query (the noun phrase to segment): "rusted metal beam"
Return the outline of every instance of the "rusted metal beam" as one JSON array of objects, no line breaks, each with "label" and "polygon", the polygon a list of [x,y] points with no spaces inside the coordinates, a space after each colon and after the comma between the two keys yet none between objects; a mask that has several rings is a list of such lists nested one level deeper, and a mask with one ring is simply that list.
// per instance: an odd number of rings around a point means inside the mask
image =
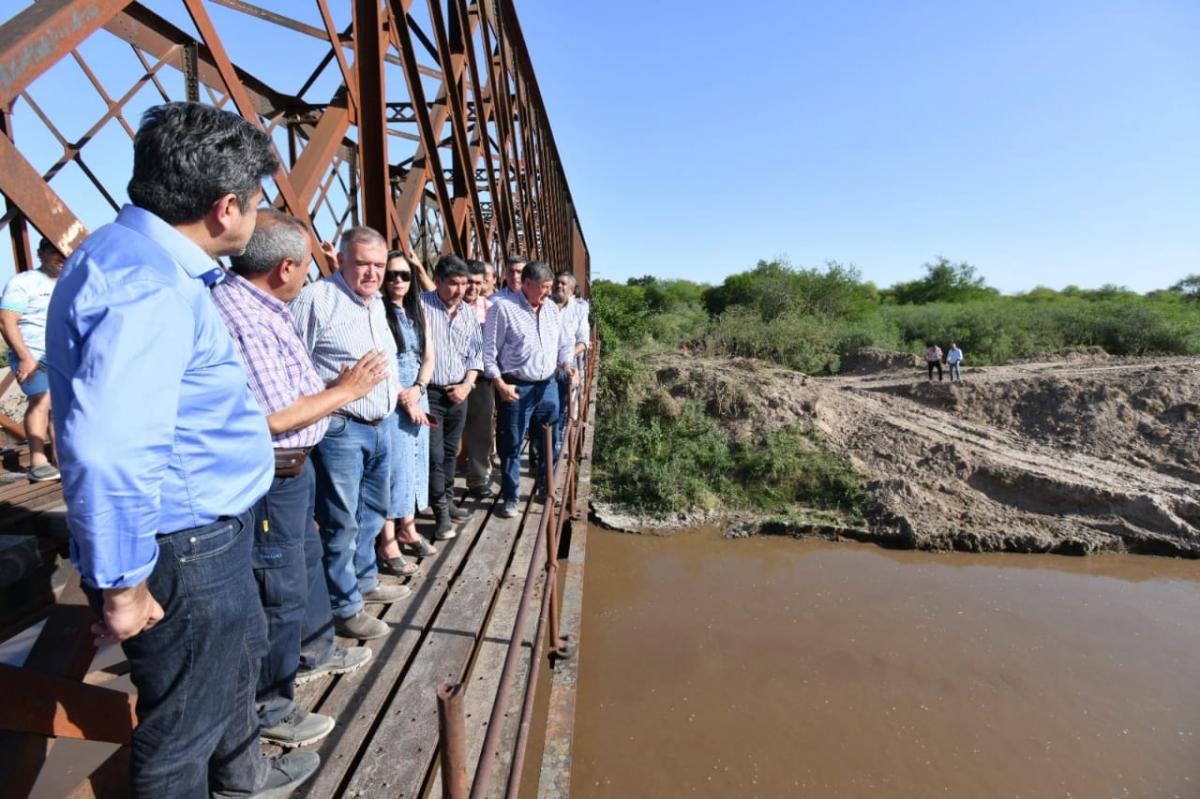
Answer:
[{"label": "rusted metal beam", "polygon": [[[423,151],[424,161],[420,168],[414,168],[405,181],[398,207],[402,226],[407,228],[423,193],[425,182],[434,175],[435,190],[444,220],[453,219],[453,205],[446,185],[440,178],[442,167],[437,145],[438,133],[445,122],[447,112],[444,106],[437,108],[431,115],[427,110],[424,91],[417,68],[416,56],[408,26],[405,22],[412,0],[389,0],[392,40],[400,52],[410,96],[417,118],[422,142],[418,150],[418,161]],[[455,252],[465,253],[465,249],[456,232],[448,229],[447,233],[455,241]],[[442,86],[442,93],[448,81],[444,78]]]},{"label": "rusted metal beam", "polygon": [[439,719],[439,755],[444,799],[465,799],[469,796],[467,769],[464,693],[462,684],[444,683],[437,688],[437,703]]},{"label": "rusted metal beam", "polygon": [[[486,253],[488,249],[486,231],[474,178],[474,160],[471,155],[466,126],[466,105],[461,82],[465,64],[465,55],[462,44],[467,19],[460,19],[456,13],[451,13],[456,41],[451,41],[441,7],[441,0],[427,0],[443,74],[455,76],[445,83],[451,108],[451,123],[453,131],[452,146],[464,169],[470,169],[472,179],[464,181],[480,253]],[[464,228],[460,233],[468,251],[470,242]],[[450,10],[455,11],[453,4]]]},{"label": "rusted metal beam", "polygon": [[130,0],[42,0],[26,8],[0,27],[0,107],[7,107],[32,82],[125,7]]},{"label": "rusted metal beam", "polygon": [[355,74],[359,91],[359,159],[362,202],[361,211],[364,224],[381,232],[389,242],[393,239],[389,210],[390,186],[387,155],[385,78],[382,56],[386,49],[379,0],[354,0],[354,27],[356,51]]},{"label": "rusted metal beam", "polygon": [[0,729],[30,734],[128,745],[136,722],[135,695],[29,669],[0,664],[0,684],[5,685],[6,700],[0,703]]},{"label": "rusted metal beam", "polygon": [[[194,38],[139,3],[133,2],[103,26],[107,31],[160,59],[164,59],[170,48],[196,42]],[[234,67],[233,73],[246,94],[252,99],[254,108],[265,118],[300,104],[297,98],[274,90],[264,82],[242,69]],[[226,85],[209,46],[197,46],[198,77],[201,84],[225,92]]]},{"label": "rusted metal beam", "polygon": [[[12,246],[13,260],[16,272],[27,271],[34,267],[33,252],[25,220],[12,200],[6,197],[5,202],[6,209],[5,218],[13,220],[9,223],[9,232]],[[0,135],[13,139],[13,125],[10,111],[6,109],[0,109]]]},{"label": "rusted metal beam", "polygon": [[65,203],[42,178],[38,172],[16,148],[8,136],[0,135],[0,164],[5,165],[0,171],[0,192],[47,238],[62,252],[69,255],[87,235],[88,231]]},{"label": "rusted metal beam", "polygon": [[[263,126],[249,92],[244,86],[236,68],[230,60],[201,0],[182,0],[210,54],[212,61],[237,109],[246,120],[263,130]],[[283,167],[283,160],[279,158],[280,165],[273,176],[289,212],[305,223],[310,232],[312,255],[314,260],[321,261],[322,255],[308,210],[291,185],[290,179]]]}]

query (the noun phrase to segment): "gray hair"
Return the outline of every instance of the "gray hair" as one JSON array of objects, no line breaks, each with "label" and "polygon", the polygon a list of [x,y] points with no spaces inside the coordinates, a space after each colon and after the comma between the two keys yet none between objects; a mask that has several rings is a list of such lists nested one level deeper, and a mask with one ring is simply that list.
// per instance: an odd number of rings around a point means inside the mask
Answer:
[{"label": "gray hair", "polygon": [[354,244],[359,243],[371,245],[381,245],[387,249],[387,242],[383,235],[373,228],[365,226],[358,226],[347,229],[341,236],[338,249],[342,255],[348,256]]},{"label": "gray hair", "polygon": [[577,281],[574,275],[570,272],[565,271],[558,274],[556,279],[561,279],[569,283],[569,285],[573,288],[577,286]]},{"label": "gray hair", "polygon": [[305,225],[296,218],[272,208],[264,208],[257,211],[256,227],[243,253],[230,259],[232,271],[244,277],[259,276],[270,272],[286,259],[293,259],[297,264],[301,264],[309,250],[309,242]]},{"label": "gray hair", "polygon": [[522,272],[522,282],[532,280],[539,283],[547,281],[553,280],[555,275],[549,266],[540,261],[533,261],[526,264]]}]

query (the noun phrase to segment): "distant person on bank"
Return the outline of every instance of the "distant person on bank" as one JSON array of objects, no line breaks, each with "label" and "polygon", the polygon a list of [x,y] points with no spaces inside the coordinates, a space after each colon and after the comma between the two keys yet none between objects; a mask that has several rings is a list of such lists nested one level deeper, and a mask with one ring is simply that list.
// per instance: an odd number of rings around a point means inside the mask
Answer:
[{"label": "distant person on bank", "polygon": [[9,365],[28,401],[24,422],[30,457],[28,479],[33,482],[52,481],[60,478],[59,470],[47,460],[46,449],[51,434],[49,384],[44,364],[47,310],[65,258],[47,239],[41,238],[37,252],[40,265],[38,269],[17,274],[9,281],[0,300],[0,331],[9,347]]},{"label": "distant person on bank", "polygon": [[946,355],[946,360],[949,370],[951,382],[957,381],[961,382],[960,365],[963,359],[963,354],[956,343],[951,342],[950,349]]},{"label": "distant person on bank", "polygon": [[315,476],[309,454],[327,431],[330,414],[369,393],[386,375],[386,364],[381,353],[369,353],[327,386],[318,376],[286,304],[297,297],[307,277],[310,239],[302,222],[274,209],[260,209],[256,227],[244,253],[231,259],[232,272],[210,292],[246,368],[250,387],[267,417],[275,454],[275,476],[270,489],[256,508],[252,560],[268,628],[269,649],[260,669],[256,699],[263,739],[284,746],[308,745],[326,736],[335,727],[332,717],[306,712],[295,703],[295,684],[325,674],[347,673],[365,665],[372,655],[367,647],[335,648],[330,601],[323,570],[321,540],[314,524]]},{"label": "distant person on bank", "polygon": [[388,315],[388,323],[398,350],[397,367],[401,389],[393,429],[391,479],[388,515],[377,544],[377,557],[382,572],[405,578],[413,576],[420,568],[405,558],[402,547],[418,557],[433,556],[438,550],[416,531],[415,513],[428,505],[429,465],[429,407],[427,391],[434,368],[434,350],[428,345],[431,338],[418,288],[414,283],[418,273],[417,259],[409,259],[401,251],[390,251],[388,257],[382,300]]},{"label": "distant person on bank", "polygon": [[935,368],[940,382],[943,378],[942,363],[943,354],[941,348],[934,343],[930,342],[925,353],[925,359],[927,363],[928,371],[928,381],[932,381]]},{"label": "distant person on bank", "polygon": [[545,455],[541,429],[544,424],[555,424],[558,414],[558,390],[553,378],[557,370],[565,371],[573,381],[577,379],[572,360],[574,338],[561,325],[559,308],[552,302],[548,302],[555,274],[544,263],[534,261],[524,265],[520,295],[516,299],[498,302],[490,309],[484,331],[484,375],[492,379],[498,404],[497,447],[502,469],[502,505],[496,512],[502,519],[516,516],[519,496],[520,450],[527,433],[531,437],[530,460],[535,482],[535,494],[546,490],[543,464]]},{"label": "distant person on bank", "polygon": [[336,255],[338,269],[330,276],[305,286],[290,306],[300,335],[322,382],[330,383],[368,354],[383,353],[387,375],[366,394],[334,413],[324,437],[311,453],[316,477],[316,517],[322,538],[324,568],[337,634],[347,638],[363,640],[387,636],[389,625],[364,611],[365,603],[387,604],[412,594],[407,586],[380,583],[374,542],[387,516],[391,476],[391,424],[400,389],[396,367],[397,350],[380,297],[388,251],[383,235],[368,227],[353,227],[342,234]]},{"label": "distant person on bank", "polygon": [[435,363],[428,389],[429,409],[439,426],[430,428],[429,500],[435,519],[435,538],[439,540],[453,539],[457,534],[453,523],[469,518],[470,512],[455,503],[454,483],[458,450],[466,423],[468,401],[483,367],[481,351],[481,331],[474,310],[462,303],[468,287],[470,272],[466,262],[453,254],[440,258],[432,271],[437,290],[422,293],[423,309],[429,326],[430,338],[428,344],[435,352]]},{"label": "distant person on bank", "polygon": [[138,723],[132,734],[130,771],[132,797],[284,797],[317,770],[319,756],[295,751],[269,762],[261,755],[254,698],[258,661],[266,649],[266,630],[251,566],[253,507],[272,485],[274,462],[267,420],[247,385],[247,374],[209,293],[225,275],[214,258],[242,253],[254,229],[262,181],[279,167],[267,135],[237,115],[196,103],[169,103],[148,109],[135,136],[130,198],[113,223],[94,231],[68,259],[49,306],[46,355],[74,564],[101,620],[92,628],[100,645],[122,642],[136,691]]}]

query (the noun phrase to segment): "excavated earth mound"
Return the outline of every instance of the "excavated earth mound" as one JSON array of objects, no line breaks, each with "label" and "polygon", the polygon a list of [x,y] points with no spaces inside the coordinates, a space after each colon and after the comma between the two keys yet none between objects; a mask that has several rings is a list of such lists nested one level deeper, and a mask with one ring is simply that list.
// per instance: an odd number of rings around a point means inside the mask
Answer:
[{"label": "excavated earth mound", "polygon": [[789,424],[811,424],[868,478],[873,497],[869,530],[853,532],[888,545],[935,549],[1072,553],[1120,551],[1200,557],[1200,358],[1124,359],[1090,357],[1073,360],[964,369],[963,383],[927,382],[924,372],[908,367],[817,379],[755,361],[666,356],[653,362],[660,392],[672,398],[698,401],[739,439]]}]

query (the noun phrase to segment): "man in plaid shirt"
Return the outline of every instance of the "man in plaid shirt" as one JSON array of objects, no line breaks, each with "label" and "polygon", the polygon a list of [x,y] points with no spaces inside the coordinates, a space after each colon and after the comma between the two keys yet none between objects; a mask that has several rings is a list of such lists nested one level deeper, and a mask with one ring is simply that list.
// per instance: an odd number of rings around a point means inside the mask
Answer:
[{"label": "man in plaid shirt", "polygon": [[286,304],[298,295],[307,275],[309,243],[306,229],[300,221],[275,210],[260,209],[255,231],[242,255],[231,258],[232,270],[210,293],[246,368],[249,386],[266,415],[276,454],[277,472],[268,493],[255,509],[254,571],[268,622],[269,651],[260,667],[256,701],[263,739],[285,746],[298,746],[324,738],[334,727],[333,718],[304,711],[295,704],[295,684],[326,674],[346,673],[367,664],[372,652],[365,647],[335,648],[331,607],[322,564],[322,545],[314,523],[315,477],[308,453],[325,436],[330,414],[370,391],[385,376],[387,365],[385,355],[372,352],[327,387],[317,374]]}]

